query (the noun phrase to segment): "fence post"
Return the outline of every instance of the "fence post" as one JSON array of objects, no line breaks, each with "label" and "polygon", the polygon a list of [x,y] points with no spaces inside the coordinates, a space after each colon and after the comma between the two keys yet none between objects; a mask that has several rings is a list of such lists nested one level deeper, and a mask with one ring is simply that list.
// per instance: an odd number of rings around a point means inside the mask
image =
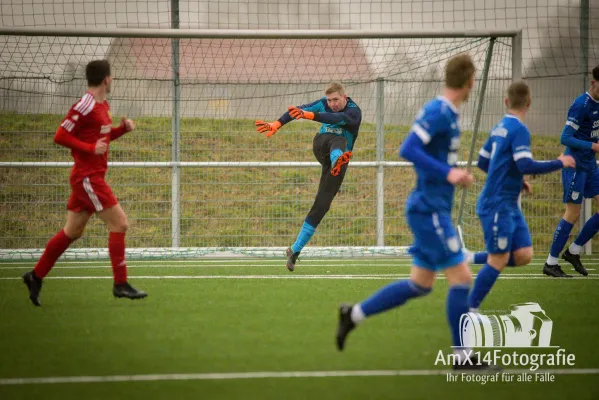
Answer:
[{"label": "fence post", "polygon": [[[180,49],[179,44],[180,38],[171,38],[172,54],[172,71],[173,93],[172,126],[172,160],[173,164],[172,169],[171,202],[171,230],[171,247],[176,248],[180,247],[180,168],[178,164],[180,161],[180,81]],[[171,26],[174,30],[179,28],[179,0],[171,0]]]},{"label": "fence post", "polygon": [[[384,161],[384,148],[385,144],[384,139],[384,79],[378,78],[376,81],[376,159],[377,163]],[[385,246],[384,217],[384,168],[382,164],[378,164],[376,170],[376,246]]]}]

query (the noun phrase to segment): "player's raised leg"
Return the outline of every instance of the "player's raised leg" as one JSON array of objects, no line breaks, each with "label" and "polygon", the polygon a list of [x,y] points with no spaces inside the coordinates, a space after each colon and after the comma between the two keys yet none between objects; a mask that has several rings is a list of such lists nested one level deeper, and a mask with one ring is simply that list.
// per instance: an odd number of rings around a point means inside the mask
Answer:
[{"label": "player's raised leg", "polygon": [[113,271],[114,283],[113,293],[115,297],[123,297],[131,299],[139,299],[148,296],[145,292],[137,290],[128,283],[127,274],[127,269],[125,255],[125,237],[128,226],[128,220],[126,215],[120,205],[118,204],[98,212],[98,215],[108,227],[109,233],[108,248]]},{"label": "player's raised leg", "polygon": [[84,231],[85,227],[91,216],[88,212],[84,211],[76,212],[68,211],[67,216],[67,221],[63,229],[50,239],[41,257],[32,271],[27,272],[23,277],[24,282],[27,286],[29,291],[29,297],[33,304],[37,306],[41,305],[39,298],[42,286],[42,281],[48,274],[58,259],[74,241],[81,237]]},{"label": "player's raised leg", "polygon": [[[298,256],[310,240],[324,217],[329,210],[333,201],[341,186],[347,169],[347,162],[341,163],[338,158],[343,157],[345,153],[337,156],[333,156],[334,151],[341,148],[346,148],[347,142],[346,137],[329,134],[320,134],[313,139],[313,151],[316,158],[322,166],[321,176],[318,190],[313,204],[305,219],[301,229],[296,240],[287,251],[287,259],[286,268],[293,272]],[[338,174],[332,174],[332,167],[334,164],[334,158],[337,162]]]},{"label": "player's raised leg", "polygon": [[[563,252],[562,258],[570,263],[578,273],[584,276],[588,276],[588,272],[582,263],[580,257],[581,251],[584,245],[596,235],[599,230],[599,213],[594,213],[585,224],[574,241],[564,253]],[[594,195],[595,204],[599,204],[599,195]],[[593,179],[598,181],[592,186],[599,185],[599,175],[596,174],[598,179]]]},{"label": "player's raised leg", "polygon": [[349,333],[361,322],[367,318],[403,305],[409,299],[428,295],[431,291],[436,277],[436,273],[433,269],[417,266],[413,266],[411,270],[411,275],[409,280],[398,281],[390,284],[384,287],[362,302],[354,305],[343,304],[340,308],[339,313],[339,322],[336,337],[336,341],[338,350],[343,350],[345,346],[345,342]]}]

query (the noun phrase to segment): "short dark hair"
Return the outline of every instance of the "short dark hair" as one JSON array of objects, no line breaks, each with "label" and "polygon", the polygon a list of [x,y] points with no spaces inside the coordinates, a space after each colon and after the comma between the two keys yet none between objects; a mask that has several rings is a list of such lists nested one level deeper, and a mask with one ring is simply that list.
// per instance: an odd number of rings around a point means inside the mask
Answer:
[{"label": "short dark hair", "polygon": [[529,100],[531,93],[529,86],[525,82],[521,81],[518,81],[511,84],[508,89],[507,93],[508,101],[508,107],[514,109],[520,109],[525,108]]},{"label": "short dark hair", "polygon": [[599,81],[599,65],[597,65],[592,71],[592,75],[594,80]]},{"label": "short dark hair", "polygon": [[448,88],[457,89],[463,88],[474,75],[476,71],[476,68],[469,54],[463,53],[451,58],[446,65],[445,72],[445,84]]},{"label": "short dark hair", "polygon": [[86,78],[89,86],[99,86],[103,81],[107,77],[111,75],[110,66],[108,60],[95,60],[88,63],[86,67]]}]

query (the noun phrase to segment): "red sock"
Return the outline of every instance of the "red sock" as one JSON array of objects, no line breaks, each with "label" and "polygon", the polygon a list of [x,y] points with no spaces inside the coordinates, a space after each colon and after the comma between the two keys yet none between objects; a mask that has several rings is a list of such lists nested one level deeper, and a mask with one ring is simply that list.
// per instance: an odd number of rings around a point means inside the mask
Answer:
[{"label": "red sock", "polygon": [[44,278],[50,271],[59,257],[60,257],[73,241],[73,240],[66,235],[62,229],[54,236],[50,239],[41,257],[34,268],[34,274],[39,278]]},{"label": "red sock", "polygon": [[125,232],[110,232],[109,235],[108,248],[111,261],[114,279],[115,284],[127,283],[127,271],[125,257]]}]

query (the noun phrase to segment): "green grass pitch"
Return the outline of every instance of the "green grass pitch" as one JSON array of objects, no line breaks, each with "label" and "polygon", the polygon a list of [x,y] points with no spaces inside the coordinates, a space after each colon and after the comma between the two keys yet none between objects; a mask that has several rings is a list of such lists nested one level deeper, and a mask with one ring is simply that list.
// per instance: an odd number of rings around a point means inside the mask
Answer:
[{"label": "green grass pitch", "polygon": [[[184,399],[461,399],[465,397],[503,400],[507,396],[552,399],[598,399],[599,352],[596,332],[599,325],[599,260],[586,258],[590,277],[565,280],[545,278],[540,272],[544,260],[536,259],[530,267],[506,270],[483,305],[483,312],[496,313],[507,312],[511,304],[533,301],[539,303],[553,322],[551,343],[576,356],[574,367],[543,367],[563,369],[553,374],[554,382],[519,382],[521,374],[511,372],[514,382],[463,382],[460,374],[457,382],[448,382],[448,368],[434,363],[439,350],[449,351],[449,332],[445,318],[446,281],[439,278],[431,295],[364,322],[349,338],[345,352],[338,353],[333,342],[339,302],[358,302],[388,282],[408,276],[409,259],[301,260],[294,274],[284,269],[284,260],[172,260],[130,261],[130,283],[150,293],[143,301],[116,300],[111,296],[111,273],[108,261],[60,262],[43,285],[41,309],[31,305],[19,276],[33,266],[26,262],[0,263],[0,399]],[[59,378],[56,383],[37,383],[29,378]]]}]

